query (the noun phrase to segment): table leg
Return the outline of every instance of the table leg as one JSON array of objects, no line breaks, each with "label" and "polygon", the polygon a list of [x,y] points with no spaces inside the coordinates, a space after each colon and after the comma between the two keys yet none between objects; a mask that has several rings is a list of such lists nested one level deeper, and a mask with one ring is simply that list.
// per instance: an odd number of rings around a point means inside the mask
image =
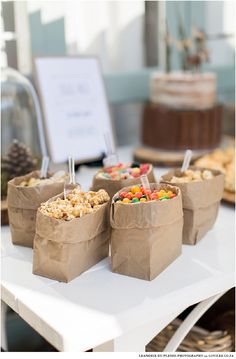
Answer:
[{"label": "table leg", "polygon": [[130,344],[129,340],[129,336],[125,337],[122,336],[122,338],[120,337],[114,340],[104,343],[101,345],[93,349],[93,352],[145,352],[145,345],[137,341],[134,346],[132,342]]},{"label": "table leg", "polygon": [[116,338],[108,342],[102,344],[93,349],[94,352],[145,352],[145,347],[152,339],[155,336],[167,325],[180,314],[181,310],[177,312],[174,312],[162,318],[160,318],[156,321],[149,322],[126,333],[126,334]]},{"label": "table leg", "polygon": [[167,345],[164,350],[164,352],[172,352],[176,351],[180,344],[195,324],[208,309],[222,296],[225,292],[218,294],[207,299],[199,303],[191,312],[182,323],[173,336]]},{"label": "table leg", "polygon": [[6,326],[6,320],[7,306],[5,302],[1,301],[1,348],[5,351],[7,351],[8,347],[7,348],[7,343]]}]

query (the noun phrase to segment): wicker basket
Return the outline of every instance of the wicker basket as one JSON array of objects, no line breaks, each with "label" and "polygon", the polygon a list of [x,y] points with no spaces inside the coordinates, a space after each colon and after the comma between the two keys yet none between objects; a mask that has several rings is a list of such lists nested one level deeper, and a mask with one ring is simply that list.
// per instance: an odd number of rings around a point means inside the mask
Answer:
[{"label": "wicker basket", "polygon": [[222,330],[226,330],[231,336],[232,341],[233,351],[235,351],[235,310],[228,310],[221,315],[216,317],[215,321],[213,321],[214,328],[221,328]]},{"label": "wicker basket", "polygon": [[[181,352],[228,352],[233,351],[233,342],[230,334],[225,330],[219,330],[210,332],[195,325],[184,339],[176,351]],[[146,352],[162,352],[168,343],[171,338],[179,327],[183,321],[176,319],[160,332],[146,347]]]}]

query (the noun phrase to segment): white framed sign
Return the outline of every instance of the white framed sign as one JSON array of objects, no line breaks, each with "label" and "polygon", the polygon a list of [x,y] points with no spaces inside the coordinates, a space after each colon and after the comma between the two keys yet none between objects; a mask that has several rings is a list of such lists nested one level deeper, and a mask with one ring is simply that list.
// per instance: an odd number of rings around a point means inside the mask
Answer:
[{"label": "white framed sign", "polygon": [[106,152],[106,146],[104,140],[104,133],[109,133],[114,148],[114,139],[111,121],[103,79],[99,62],[96,57],[35,57],[34,63],[37,86],[43,109],[44,115],[44,126],[48,151],[53,162],[60,163],[67,161],[68,156],[73,156],[77,163],[98,159]]}]

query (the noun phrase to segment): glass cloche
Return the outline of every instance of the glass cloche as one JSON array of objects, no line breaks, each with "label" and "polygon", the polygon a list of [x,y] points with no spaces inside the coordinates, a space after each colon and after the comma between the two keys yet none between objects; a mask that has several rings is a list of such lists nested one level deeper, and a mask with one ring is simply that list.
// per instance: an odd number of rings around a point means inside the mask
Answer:
[{"label": "glass cloche", "polygon": [[40,157],[46,153],[46,148],[44,138],[42,123],[42,118],[38,98],[34,88],[30,81],[16,70],[10,68],[2,69],[1,86],[1,151],[2,155],[6,153],[11,143],[15,139],[29,147],[33,155],[37,157]]}]

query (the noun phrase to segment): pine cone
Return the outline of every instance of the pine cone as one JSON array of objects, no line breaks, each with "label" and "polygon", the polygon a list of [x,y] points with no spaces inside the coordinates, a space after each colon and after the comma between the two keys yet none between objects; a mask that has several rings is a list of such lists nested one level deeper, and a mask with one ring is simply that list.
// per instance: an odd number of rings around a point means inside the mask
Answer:
[{"label": "pine cone", "polygon": [[15,177],[23,175],[28,173],[32,171],[36,168],[37,162],[37,160],[33,158],[33,157],[29,149],[22,143],[15,139],[12,143],[7,154],[8,155],[3,156],[2,159],[2,165],[1,163],[2,170],[7,173],[9,180]]}]

